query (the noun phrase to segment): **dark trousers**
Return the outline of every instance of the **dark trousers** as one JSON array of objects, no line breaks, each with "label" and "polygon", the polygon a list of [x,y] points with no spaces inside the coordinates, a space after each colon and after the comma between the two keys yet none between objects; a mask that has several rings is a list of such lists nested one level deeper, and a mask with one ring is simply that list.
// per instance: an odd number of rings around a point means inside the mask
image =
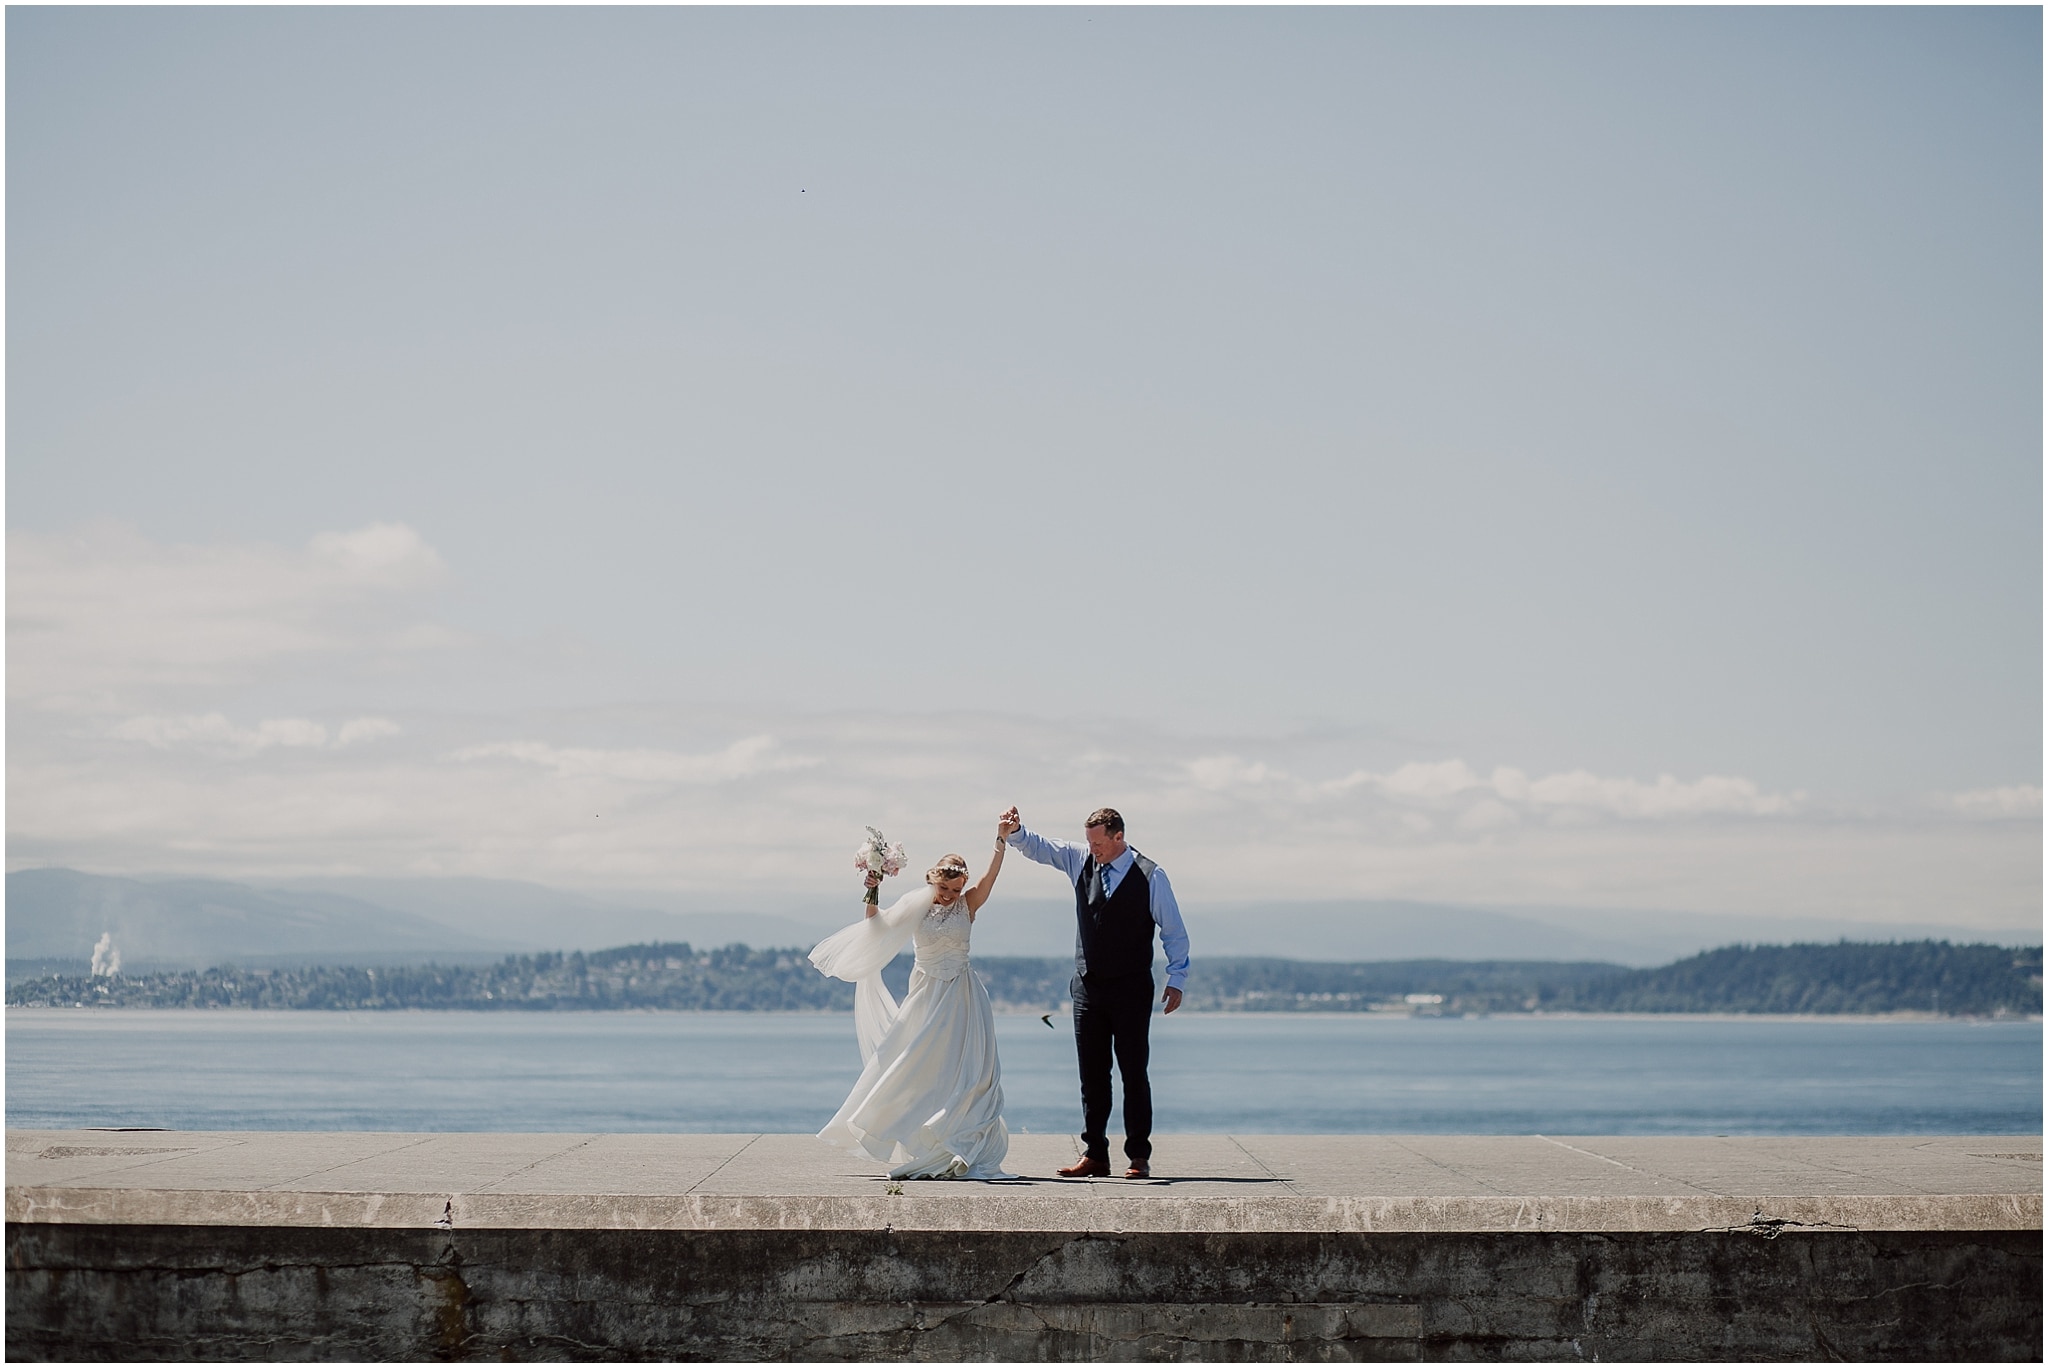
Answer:
[{"label": "dark trousers", "polygon": [[1132,1161],[1148,1161],[1151,1153],[1152,1103],[1147,1071],[1153,983],[1150,973],[1108,979],[1075,977],[1070,985],[1080,1074],[1084,1121],[1083,1140],[1087,1156],[1108,1163],[1107,1127],[1112,1103],[1111,1064],[1113,1056],[1121,1077],[1124,1100],[1125,1153]]}]

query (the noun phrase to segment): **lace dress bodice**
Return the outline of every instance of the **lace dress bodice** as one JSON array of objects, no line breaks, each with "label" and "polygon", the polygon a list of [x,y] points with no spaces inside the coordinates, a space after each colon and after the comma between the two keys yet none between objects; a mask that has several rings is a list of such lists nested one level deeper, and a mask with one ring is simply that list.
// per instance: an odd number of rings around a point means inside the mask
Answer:
[{"label": "lace dress bodice", "polygon": [[972,919],[963,896],[948,907],[933,907],[915,929],[912,938],[915,968],[935,979],[948,980],[955,978],[967,967]]}]

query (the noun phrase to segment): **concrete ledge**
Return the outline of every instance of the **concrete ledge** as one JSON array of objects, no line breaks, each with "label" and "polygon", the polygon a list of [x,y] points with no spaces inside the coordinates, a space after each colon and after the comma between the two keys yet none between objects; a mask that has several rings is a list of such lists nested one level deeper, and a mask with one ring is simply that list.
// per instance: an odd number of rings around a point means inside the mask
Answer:
[{"label": "concrete ledge", "polygon": [[1052,1179],[1077,1151],[1072,1136],[1019,1136],[1011,1151],[1017,1182],[889,1184],[879,1165],[802,1136],[48,1132],[8,1133],[8,1222],[352,1227],[402,1229],[867,1230],[1129,1232],[1583,1232],[1832,1229],[1922,1231],[2042,1229],[2040,1137],[1728,1137],[1190,1136],[1161,1138],[1151,1181]]},{"label": "concrete ledge", "polygon": [[138,1189],[50,1188],[8,1193],[8,1222],[133,1225],[229,1225],[461,1230],[753,1230],[1050,1231],[1088,1233],[1215,1233],[1636,1232],[1729,1231],[1781,1233],[1793,1230],[1978,1231],[2043,1229],[2041,1196],[2032,1195],[1632,1198],[1628,1197],[1071,1199],[996,1195],[904,1195],[860,1198],[601,1194],[531,1196],[323,1193],[223,1193]]},{"label": "concrete ledge", "polygon": [[[333,1135],[13,1132],[8,1135],[7,1344],[9,1358],[1416,1359],[1421,1358],[2038,1359],[2042,1347],[2039,1137],[1689,1138],[1179,1136],[1159,1140],[1154,1179],[892,1184],[868,1162],[796,1136]],[[1071,1136],[1018,1136],[1011,1167],[1044,1176],[1076,1152]]]}]

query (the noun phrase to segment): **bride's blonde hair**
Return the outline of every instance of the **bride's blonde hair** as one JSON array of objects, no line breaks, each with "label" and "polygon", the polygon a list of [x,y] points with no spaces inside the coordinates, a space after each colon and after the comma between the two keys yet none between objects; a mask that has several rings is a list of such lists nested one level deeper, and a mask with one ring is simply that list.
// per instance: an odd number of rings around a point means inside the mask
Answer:
[{"label": "bride's blonde hair", "polygon": [[964,878],[969,874],[964,856],[948,852],[927,873],[927,883],[933,883],[952,878]]}]

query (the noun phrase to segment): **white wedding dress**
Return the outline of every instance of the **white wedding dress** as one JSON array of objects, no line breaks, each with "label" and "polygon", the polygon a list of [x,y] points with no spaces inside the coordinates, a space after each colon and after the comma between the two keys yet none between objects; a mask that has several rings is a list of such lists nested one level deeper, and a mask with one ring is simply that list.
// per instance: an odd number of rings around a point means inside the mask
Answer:
[{"label": "white wedding dress", "polygon": [[[821,942],[810,957],[823,972],[856,981],[856,1026],[864,1068],[849,1097],[819,1136],[829,1143],[856,1149],[889,1166],[891,1178],[1003,1179],[1008,1142],[992,1008],[985,986],[969,966],[971,919],[963,896],[947,908],[935,907],[929,885],[882,912]],[[880,980],[879,970],[899,949],[906,933],[916,955],[906,997],[899,1006]]]}]

